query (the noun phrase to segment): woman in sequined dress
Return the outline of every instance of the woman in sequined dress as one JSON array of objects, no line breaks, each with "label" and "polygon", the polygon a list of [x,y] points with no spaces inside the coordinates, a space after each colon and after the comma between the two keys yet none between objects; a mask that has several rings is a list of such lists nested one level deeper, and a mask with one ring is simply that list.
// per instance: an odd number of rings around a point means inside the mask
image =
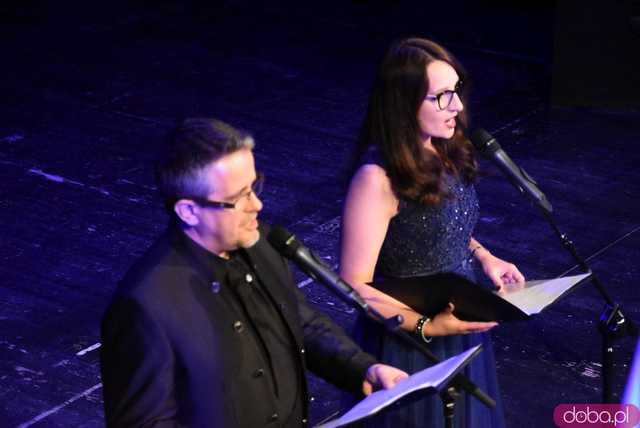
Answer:
[{"label": "woman in sequined dress", "polygon": [[[443,272],[456,272],[474,280],[473,263],[477,262],[496,287],[525,280],[515,266],[493,255],[471,236],[478,217],[478,204],[473,184],[476,174],[476,165],[471,145],[464,135],[466,122],[463,100],[464,70],[452,55],[441,46],[428,40],[414,38],[401,41],[392,46],[380,66],[360,135],[358,154],[360,165],[353,176],[345,202],[342,228],[341,275],[357,289],[373,307],[386,316],[403,314],[402,328],[417,335],[442,359],[455,355],[479,343],[483,343],[483,351],[466,369],[467,376],[499,403],[495,410],[489,410],[476,399],[464,394],[456,401],[456,427],[503,427],[504,421],[496,377],[494,356],[488,331],[497,324],[489,322],[464,322],[455,317],[449,308],[430,319],[366,284],[375,278],[425,275]],[[357,323],[357,335],[363,347],[386,363],[414,372],[431,365],[422,355],[386,333],[377,325],[360,318]],[[366,425],[378,427],[444,427],[441,399],[436,395],[409,406],[391,411]]]}]

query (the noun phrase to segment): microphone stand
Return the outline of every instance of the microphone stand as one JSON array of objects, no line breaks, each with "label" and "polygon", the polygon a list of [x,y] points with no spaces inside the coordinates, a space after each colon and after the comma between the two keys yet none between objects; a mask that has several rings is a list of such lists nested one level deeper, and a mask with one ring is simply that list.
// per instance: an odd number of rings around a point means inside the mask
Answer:
[{"label": "microphone stand", "polygon": [[553,218],[550,211],[539,205],[538,206],[542,212],[545,218],[549,223],[564,247],[583,270],[592,274],[590,278],[598,291],[604,300],[605,304],[598,322],[598,330],[602,339],[601,353],[602,363],[602,398],[604,403],[613,403],[613,393],[614,349],[613,347],[615,339],[627,336],[637,337],[638,331],[634,323],[624,315],[620,304],[616,303],[610,296],[605,288],[596,275],[592,271],[584,259],[580,257],[573,243],[566,234],[562,233]]},{"label": "microphone stand", "polygon": [[571,255],[583,271],[591,273],[592,282],[605,302],[604,307],[598,321],[598,330],[602,339],[601,350],[602,368],[602,399],[604,403],[613,403],[613,393],[614,349],[614,341],[619,338],[627,336],[637,337],[638,331],[633,322],[624,315],[620,304],[615,302],[610,296],[604,286],[582,257],[578,253],[572,241],[559,228],[552,215],[553,210],[551,205],[537,186],[536,182],[520,167],[520,172],[539,196],[539,200],[530,192],[525,192],[523,185],[512,181],[515,187],[537,205],[559,239],[562,245]]},{"label": "microphone stand", "polygon": [[[612,378],[614,358],[614,340],[628,335],[634,337],[638,336],[638,330],[631,320],[626,318],[619,304],[613,301],[603,285],[589,267],[584,259],[579,256],[573,243],[566,234],[562,233],[552,217],[552,206],[538,187],[534,179],[521,168],[516,166],[501,149],[496,140],[484,130],[478,129],[472,137],[474,146],[486,156],[497,162],[498,166],[518,191],[530,199],[540,209],[565,248],[584,271],[591,273],[591,278],[593,283],[605,302],[598,324],[598,329],[602,337],[602,363],[603,371],[602,380],[603,384],[602,393],[603,402],[608,403],[613,401]],[[493,158],[497,156],[498,160]]]},{"label": "microphone stand", "polygon": [[[398,315],[386,318],[374,308],[367,304],[361,296],[353,288],[349,291],[339,290],[330,287],[337,295],[362,311],[367,317],[384,326],[386,330],[398,337],[406,343],[421,353],[429,360],[435,364],[441,361],[437,356],[426,347],[423,341],[399,328],[403,321],[403,316]],[[441,397],[443,404],[443,414],[446,428],[454,428],[455,401],[459,395],[458,389],[462,389],[474,396],[483,404],[489,408],[495,408],[496,402],[464,375],[459,373],[452,379],[447,388],[440,392]]]}]

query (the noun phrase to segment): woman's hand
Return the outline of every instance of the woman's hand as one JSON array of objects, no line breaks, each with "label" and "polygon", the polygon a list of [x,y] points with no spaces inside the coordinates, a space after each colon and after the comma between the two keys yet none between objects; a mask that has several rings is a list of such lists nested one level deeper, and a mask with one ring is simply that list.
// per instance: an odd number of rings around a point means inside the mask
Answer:
[{"label": "woman's hand", "polygon": [[461,334],[478,333],[487,331],[499,324],[496,322],[473,322],[463,321],[457,318],[453,313],[455,306],[450,302],[448,307],[439,313],[429,322],[423,325],[423,331],[425,336],[430,336],[434,337]]},{"label": "woman's hand", "polygon": [[523,283],[525,278],[515,265],[492,255],[489,251],[484,248],[481,248],[477,251],[476,258],[481,264],[485,275],[491,280],[498,290],[502,289],[503,286],[507,284]]}]

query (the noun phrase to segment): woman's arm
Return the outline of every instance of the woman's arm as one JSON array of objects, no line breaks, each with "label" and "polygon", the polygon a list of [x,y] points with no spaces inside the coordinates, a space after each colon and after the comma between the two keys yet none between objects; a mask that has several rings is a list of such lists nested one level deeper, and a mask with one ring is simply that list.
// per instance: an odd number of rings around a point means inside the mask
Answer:
[{"label": "woman's arm", "polygon": [[399,202],[393,193],[389,180],[383,168],[373,164],[365,164],[357,171],[352,180],[346,197],[342,220],[342,232],[340,266],[340,275],[355,288],[369,304],[386,317],[390,317],[399,314],[403,316],[404,320],[402,327],[410,331],[421,316],[404,304],[366,284],[372,281],[377,260],[391,219],[397,212]]},{"label": "woman's arm", "polygon": [[506,284],[520,283],[525,281],[525,278],[514,264],[507,262],[493,255],[472,236],[469,243],[469,248],[473,257],[481,263],[484,273],[493,283],[499,290]]}]

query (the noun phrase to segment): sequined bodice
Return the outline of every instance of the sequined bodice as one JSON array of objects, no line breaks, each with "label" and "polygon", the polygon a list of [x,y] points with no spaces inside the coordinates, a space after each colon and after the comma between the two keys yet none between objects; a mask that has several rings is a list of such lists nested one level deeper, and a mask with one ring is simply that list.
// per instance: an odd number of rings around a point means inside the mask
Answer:
[{"label": "sequined bodice", "polygon": [[447,176],[445,181],[453,197],[444,199],[441,203],[435,206],[427,206],[411,200],[401,200],[399,213],[392,218],[377,262],[376,275],[399,277],[422,275],[445,271],[458,271],[462,268],[469,256],[468,244],[478,217],[479,206],[473,185],[465,185],[453,176]]}]

